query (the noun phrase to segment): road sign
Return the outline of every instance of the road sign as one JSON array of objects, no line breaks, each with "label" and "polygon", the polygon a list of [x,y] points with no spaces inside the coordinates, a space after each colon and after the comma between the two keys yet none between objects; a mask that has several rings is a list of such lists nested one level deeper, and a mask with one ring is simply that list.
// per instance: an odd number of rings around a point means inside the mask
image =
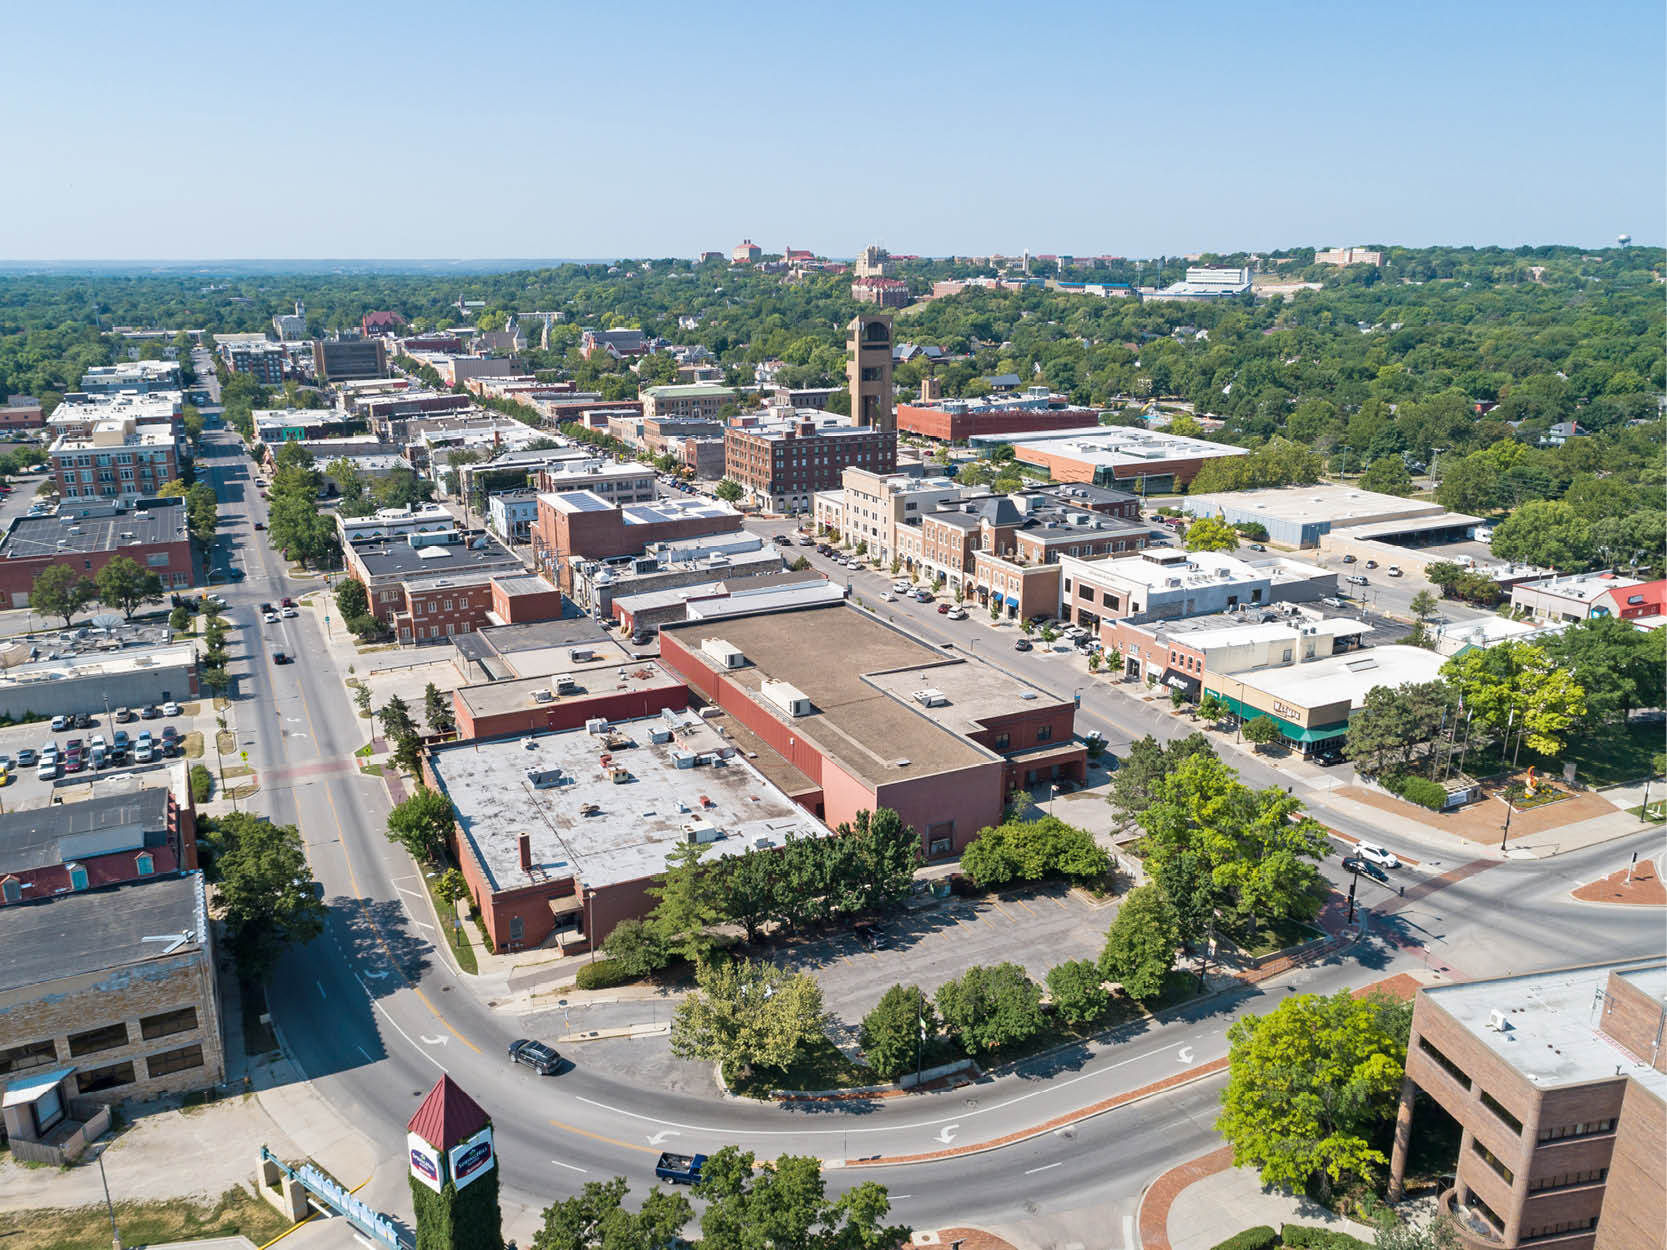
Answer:
[{"label": "road sign", "polygon": [[249,759],[247,751],[240,751],[239,754],[241,760],[245,762]]}]

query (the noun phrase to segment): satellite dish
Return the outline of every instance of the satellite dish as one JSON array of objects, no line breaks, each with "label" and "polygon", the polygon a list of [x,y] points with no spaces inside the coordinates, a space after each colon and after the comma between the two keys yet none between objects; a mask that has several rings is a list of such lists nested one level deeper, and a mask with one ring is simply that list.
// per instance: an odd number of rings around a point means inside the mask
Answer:
[{"label": "satellite dish", "polygon": [[101,613],[91,617],[91,623],[96,627],[107,630],[112,630],[121,625],[125,619],[118,613]]}]

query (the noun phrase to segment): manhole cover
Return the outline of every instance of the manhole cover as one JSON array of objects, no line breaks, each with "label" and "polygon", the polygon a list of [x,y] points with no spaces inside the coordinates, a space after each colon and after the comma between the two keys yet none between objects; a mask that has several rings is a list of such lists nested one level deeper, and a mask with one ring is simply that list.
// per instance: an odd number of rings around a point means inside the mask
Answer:
[{"label": "manhole cover", "polygon": [[978,1105],[978,1098],[966,1098],[962,1100],[966,1106],[970,1108],[976,1108]]}]

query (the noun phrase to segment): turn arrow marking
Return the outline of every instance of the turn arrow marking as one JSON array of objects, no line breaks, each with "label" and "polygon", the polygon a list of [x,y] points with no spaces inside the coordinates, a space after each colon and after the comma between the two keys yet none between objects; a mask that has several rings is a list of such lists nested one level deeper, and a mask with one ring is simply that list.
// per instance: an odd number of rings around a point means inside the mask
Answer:
[{"label": "turn arrow marking", "polygon": [[681,1135],[680,1133],[674,1130],[664,1130],[646,1138],[647,1142],[651,1145],[657,1146],[663,1144],[668,1138]]},{"label": "turn arrow marking", "polygon": [[955,1135],[953,1130],[958,1128],[959,1124],[954,1124],[943,1127],[934,1139],[941,1143],[948,1144],[952,1141]]},{"label": "turn arrow marking", "polygon": [[1183,1064],[1190,1064],[1193,1060],[1193,1048],[1189,1046],[1184,1046],[1180,1048],[1178,1055],[1178,1061]]},{"label": "turn arrow marking", "polygon": [[447,1045],[448,1039],[443,1035],[434,1036],[424,1035],[420,1035],[421,1041],[426,1045]]}]

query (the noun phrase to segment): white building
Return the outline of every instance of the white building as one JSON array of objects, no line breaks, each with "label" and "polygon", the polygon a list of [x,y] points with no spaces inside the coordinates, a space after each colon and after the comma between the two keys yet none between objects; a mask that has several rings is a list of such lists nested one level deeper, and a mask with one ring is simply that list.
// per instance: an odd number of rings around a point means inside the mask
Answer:
[{"label": "white building", "polygon": [[1518,584],[1511,589],[1511,608],[1524,610],[1534,619],[1542,621],[1573,621],[1589,619],[1600,602],[1609,592],[1643,584],[1639,579],[1623,577],[1609,571],[1558,576]]},{"label": "white building", "polygon": [[372,514],[356,517],[336,516],[338,531],[344,545],[348,545],[416,533],[445,532],[456,528],[458,522],[447,509],[436,503],[425,503],[409,507],[382,509]]},{"label": "white building", "polygon": [[490,517],[489,524],[493,533],[503,541],[510,544],[531,542],[531,530],[537,518],[537,492],[529,489],[498,492],[490,496],[488,502]]}]

